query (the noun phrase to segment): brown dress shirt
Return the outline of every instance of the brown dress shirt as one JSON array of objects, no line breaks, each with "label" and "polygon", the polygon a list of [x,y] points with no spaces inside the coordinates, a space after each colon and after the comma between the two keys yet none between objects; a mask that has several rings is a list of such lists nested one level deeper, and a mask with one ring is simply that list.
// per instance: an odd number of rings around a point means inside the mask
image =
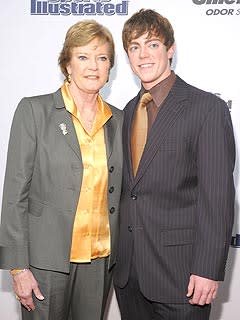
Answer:
[{"label": "brown dress shirt", "polygon": [[[146,106],[147,110],[148,123],[147,124],[147,134],[149,134],[149,132],[157,116],[157,114],[163,102],[168,95],[175,81],[176,77],[176,76],[173,70],[170,75],[165,79],[150,89],[149,92],[154,100],[149,101]],[[136,153],[138,149],[138,148],[135,147],[137,143],[133,144],[134,138],[136,134],[135,130],[136,130],[135,122],[136,120],[136,111],[138,107],[138,105],[135,110],[134,120],[133,121],[132,125],[131,140],[131,144],[132,162],[134,177],[136,174],[137,168],[135,167],[135,163],[134,159],[137,157]],[[146,93],[146,90],[142,87],[141,91],[140,92],[140,102],[144,93]],[[140,157],[139,161],[142,158]],[[145,144],[145,140],[143,143]],[[140,140],[140,135],[139,138]]]},{"label": "brown dress shirt", "polygon": [[[170,75],[165,79],[150,89],[149,91],[153,99],[152,101],[147,104],[148,122],[148,134],[157,116],[157,114],[162,104],[168,95],[175,81],[176,77],[176,76],[173,70]],[[144,88],[142,88],[140,93],[140,97],[146,92]]]}]

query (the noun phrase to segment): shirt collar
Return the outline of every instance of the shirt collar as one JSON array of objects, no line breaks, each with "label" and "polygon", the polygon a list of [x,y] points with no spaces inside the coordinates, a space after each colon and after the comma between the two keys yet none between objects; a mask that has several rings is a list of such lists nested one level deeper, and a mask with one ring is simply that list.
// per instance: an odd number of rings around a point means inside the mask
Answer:
[{"label": "shirt collar", "polygon": [[[152,96],[154,102],[157,107],[159,107],[168,95],[176,79],[176,75],[174,71],[171,71],[171,73],[168,77],[161,81],[149,90],[149,92]],[[147,91],[142,87],[140,93],[140,97]]]},{"label": "shirt collar", "polygon": [[[98,107],[94,124],[91,134],[92,135],[94,135],[112,116],[112,112],[110,108],[106,102],[104,101],[100,95],[99,94],[97,98],[98,100]],[[78,111],[75,103],[72,97],[69,89],[69,85],[67,81],[61,86],[61,91],[63,98],[66,110],[69,112],[75,117],[79,119]]]}]

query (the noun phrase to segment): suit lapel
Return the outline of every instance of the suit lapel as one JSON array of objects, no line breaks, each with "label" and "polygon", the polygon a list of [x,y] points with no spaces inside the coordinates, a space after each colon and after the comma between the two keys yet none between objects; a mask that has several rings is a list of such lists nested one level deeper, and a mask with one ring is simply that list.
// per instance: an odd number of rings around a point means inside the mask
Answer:
[{"label": "suit lapel", "polygon": [[81,156],[79,143],[77,137],[71,115],[65,108],[64,103],[61,92],[60,88],[58,91],[54,93],[54,98],[55,106],[58,112],[56,115],[56,120],[55,124],[60,137],[64,139],[81,161]]},{"label": "suit lapel", "polygon": [[138,182],[144,174],[161,145],[165,140],[169,130],[173,127],[174,123],[180,118],[187,105],[187,96],[186,85],[181,79],[177,77],[176,81],[173,87],[168,96],[165,100],[159,111],[156,119],[149,133],[147,141],[142,157],[140,161],[138,170],[136,176],[134,180],[134,184],[138,183]]},{"label": "suit lapel", "polygon": [[125,111],[124,115],[123,136],[123,145],[124,163],[126,160],[126,164],[128,169],[129,178],[132,183],[134,178],[133,175],[132,161],[131,154],[131,131],[133,120],[135,109],[138,103],[140,95],[140,92],[129,104],[127,108],[129,110]]}]

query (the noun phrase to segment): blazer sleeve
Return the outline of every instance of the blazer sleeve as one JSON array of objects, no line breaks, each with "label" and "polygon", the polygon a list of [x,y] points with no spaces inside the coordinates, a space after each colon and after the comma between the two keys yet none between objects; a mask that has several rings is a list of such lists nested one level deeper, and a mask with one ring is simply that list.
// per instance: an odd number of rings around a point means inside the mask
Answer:
[{"label": "blazer sleeve", "polygon": [[234,198],[235,194],[233,177],[233,173],[235,161],[235,147],[233,130],[229,111],[224,101],[217,99],[215,105],[207,115],[203,124],[201,130],[198,140],[197,165],[198,175],[198,184],[199,188],[197,210],[197,229],[195,243],[193,249],[193,257],[191,273],[204,277],[216,280],[224,280],[225,267],[229,248],[234,217]]},{"label": "blazer sleeve", "polygon": [[0,234],[0,267],[4,269],[17,268],[25,268],[29,265],[28,256],[28,197],[34,165],[34,161],[36,152],[37,141],[35,125],[32,107],[28,98],[24,98],[20,102],[15,112],[12,124],[8,148],[7,163],[6,167],[2,206]]}]

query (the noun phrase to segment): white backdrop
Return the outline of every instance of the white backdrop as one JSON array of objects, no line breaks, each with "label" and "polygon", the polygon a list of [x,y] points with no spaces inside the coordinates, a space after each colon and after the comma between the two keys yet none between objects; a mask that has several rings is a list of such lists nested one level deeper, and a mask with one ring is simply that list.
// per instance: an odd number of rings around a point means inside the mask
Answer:
[{"label": "white backdrop", "polygon": [[[122,109],[128,100],[135,95],[139,88],[139,83],[130,70],[121,42],[121,32],[124,21],[136,11],[142,8],[148,8],[155,9],[168,18],[174,26],[177,50],[173,65],[176,73],[186,81],[200,88],[218,94],[227,101],[231,111],[235,134],[237,151],[237,158],[235,172],[236,198],[236,213],[233,234],[240,233],[239,218],[240,189],[239,174],[240,116],[240,104],[239,79],[240,67],[238,59],[240,55],[239,31],[240,27],[240,1],[192,0],[132,0],[128,1],[114,0],[61,0],[49,1],[13,0],[9,1],[0,0],[0,68],[1,72],[0,93],[0,200],[1,199],[9,132],[13,114],[17,104],[22,97],[41,94],[54,91],[62,84],[63,78],[57,64],[57,59],[62,46],[67,29],[74,23],[82,19],[88,18],[95,19],[109,28],[112,32],[115,39],[117,56],[115,66],[111,73],[110,81],[101,93],[107,101]],[[240,249],[231,247],[229,257],[225,282],[221,284],[219,294],[213,306],[211,320],[240,320],[239,302],[240,278],[238,272],[240,268]],[[20,320],[19,307],[12,292],[10,277],[7,271],[0,271],[0,320]],[[62,13],[58,14],[31,15],[31,3],[33,8],[34,3],[38,9],[45,8],[50,4],[54,4],[54,8],[62,6]],[[119,320],[120,316],[114,294],[110,300],[107,319]],[[75,15],[76,7],[86,8],[86,5],[98,6],[98,13]],[[117,13],[108,15],[106,5],[117,7]],[[68,11],[68,15],[62,15],[73,2],[72,12]],[[127,8],[125,14],[119,13]]]}]

